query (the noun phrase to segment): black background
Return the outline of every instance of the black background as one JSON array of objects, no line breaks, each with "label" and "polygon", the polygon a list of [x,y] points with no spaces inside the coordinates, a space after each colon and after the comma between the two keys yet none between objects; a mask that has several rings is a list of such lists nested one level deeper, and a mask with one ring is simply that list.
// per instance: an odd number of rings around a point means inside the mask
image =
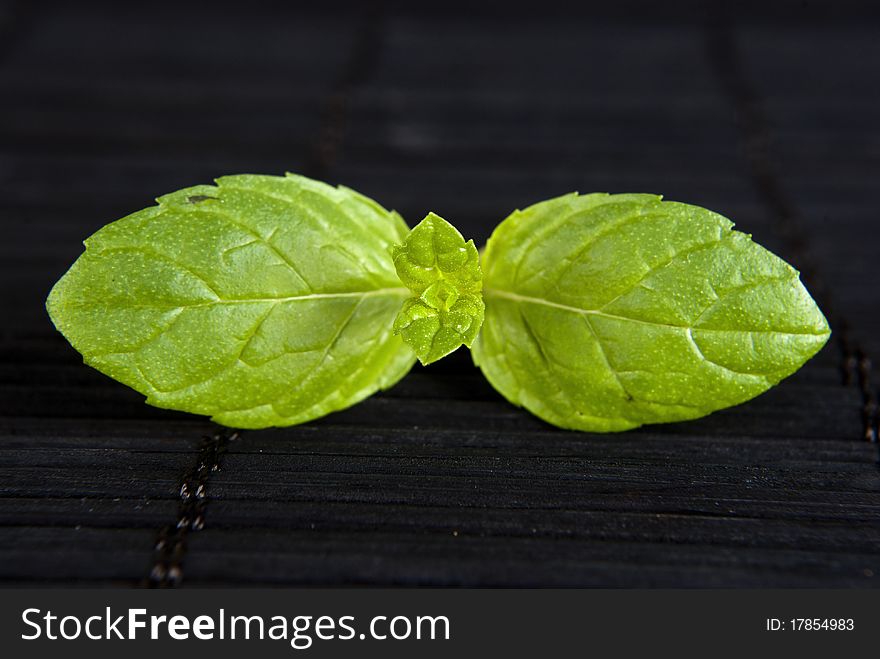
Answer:
[{"label": "black background", "polygon": [[[876,196],[880,174],[880,24],[871,4],[782,2],[737,4],[622,2],[600,9],[539,4],[527,10],[467,3],[369,5],[353,2],[208,4],[0,2],[0,202],[3,323],[0,327],[0,577],[6,585],[288,585],[329,584],[522,586],[875,586],[880,584],[880,473],[876,460],[876,397],[869,357],[880,353]],[[285,169],[348,185],[400,211],[411,225],[434,209],[480,243],[512,209],[569,191],[652,192],[717,210],[797,267],[834,326],[834,336],[821,354],[781,386],[745,405],[692,422],[602,436],[556,430],[506,403],[472,366],[467,351],[412,373],[394,389],[340,413],[303,426],[231,435],[197,417],[147,407],[140,395],[90,369],[52,327],[42,305],[51,285],[80,254],[82,239],[109,221],[151,204],[157,195],[233,172],[282,173]]]}]

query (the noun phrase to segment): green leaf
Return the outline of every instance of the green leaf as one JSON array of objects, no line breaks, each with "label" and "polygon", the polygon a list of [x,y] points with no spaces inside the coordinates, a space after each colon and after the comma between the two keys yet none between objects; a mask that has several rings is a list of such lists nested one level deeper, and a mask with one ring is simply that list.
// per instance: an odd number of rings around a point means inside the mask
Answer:
[{"label": "green leaf", "polygon": [[412,230],[401,245],[394,246],[391,251],[396,269],[401,281],[415,294],[405,302],[394,323],[394,332],[401,335],[404,341],[413,348],[422,364],[434,362],[454,351],[463,344],[470,347],[477,335],[483,320],[484,306],[481,294],[482,278],[478,252],[472,240],[465,242],[462,236],[451,224],[432,212]]},{"label": "green leaf", "polygon": [[402,377],[414,363],[414,354],[392,331],[392,323],[408,293],[395,274],[388,247],[404,238],[408,228],[399,216],[351,190],[289,174],[285,177],[242,175],[219,178],[214,186],[194,186],[159,198],[157,204],[106,226],[85,241],[86,251],[54,287],[46,304],[53,322],[91,366],[145,394],[151,405],[208,415],[221,424],[245,428],[292,425],[350,406]]},{"label": "green leaf", "polygon": [[798,369],[825,344],[830,334],[828,324],[792,267],[739,232],[723,217],[707,210],[646,195],[569,194],[513,213],[494,232],[484,253],[486,320],[472,355],[491,383],[508,399],[556,426],[591,431],[620,431],[644,424],[692,419],[753,398]]}]

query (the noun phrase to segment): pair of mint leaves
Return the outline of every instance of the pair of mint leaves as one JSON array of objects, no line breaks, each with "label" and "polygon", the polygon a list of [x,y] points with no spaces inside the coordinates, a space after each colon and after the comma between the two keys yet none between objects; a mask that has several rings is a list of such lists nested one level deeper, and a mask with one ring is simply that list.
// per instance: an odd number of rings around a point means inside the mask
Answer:
[{"label": "pair of mint leaves", "polygon": [[482,254],[449,223],[432,213],[411,231],[398,214],[350,189],[289,174],[283,177],[238,174],[160,197],[156,205],[109,224],[85,241],[86,250],[50,292],[46,306],[54,323],[91,366],[146,395],[151,405],[206,415],[227,426],[249,428],[295,425],[349,406],[401,380],[418,358],[427,365],[465,344],[492,385],[511,402],[560,427],[596,432],[619,431],[645,424],[692,419],[753,398],[798,369],[824,345],[830,334],[829,325],[792,267],[733,228],[730,220],[707,210],[645,194],[568,194],[514,212],[495,229]]}]

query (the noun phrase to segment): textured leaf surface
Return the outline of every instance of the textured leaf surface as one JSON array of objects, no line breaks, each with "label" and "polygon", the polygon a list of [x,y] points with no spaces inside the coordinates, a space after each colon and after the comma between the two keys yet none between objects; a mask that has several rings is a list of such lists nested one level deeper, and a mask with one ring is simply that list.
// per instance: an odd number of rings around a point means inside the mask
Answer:
[{"label": "textured leaf surface", "polygon": [[252,428],[300,423],[348,406],[402,378],[415,360],[413,353],[392,331],[392,323],[408,293],[396,275],[388,248],[403,239],[408,229],[400,217],[355,192],[290,174],[286,177],[243,175],[218,178],[216,186],[196,186],[158,198],[158,204],[105,226],[86,241],[86,251],[54,287],[46,304],[53,322],[90,365],[146,395],[149,404],[212,416],[215,421],[229,426]]},{"label": "textured leaf surface", "polygon": [[509,400],[557,426],[592,431],[620,431],[643,424],[691,419],[753,398],[792,373],[823,346],[830,333],[827,322],[792,267],[733,228],[731,221],[707,210],[646,195],[569,194],[513,213],[492,233],[483,258],[486,319],[472,355],[491,383]]},{"label": "textured leaf surface", "polygon": [[481,294],[482,278],[478,252],[472,240],[466,242],[458,231],[441,217],[431,213],[415,227],[402,244],[392,248],[394,263],[401,281],[409,287],[415,295],[406,301],[395,321],[393,329],[413,348],[422,364],[431,363],[454,351],[463,344],[470,347],[483,322],[484,306]]}]

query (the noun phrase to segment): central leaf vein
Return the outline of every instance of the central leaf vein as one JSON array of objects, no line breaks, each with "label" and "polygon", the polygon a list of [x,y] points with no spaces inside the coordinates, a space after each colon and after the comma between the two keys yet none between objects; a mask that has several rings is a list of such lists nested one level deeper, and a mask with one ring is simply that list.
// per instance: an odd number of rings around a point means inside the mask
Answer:
[{"label": "central leaf vein", "polygon": [[[618,314],[612,314],[596,309],[585,309],[552,301],[546,299],[522,295],[501,289],[486,288],[483,295],[487,298],[500,298],[516,302],[540,305],[560,309],[568,312],[605,318],[659,327],[666,327],[682,331],[693,329],[697,329],[702,332],[729,332],[734,330],[727,328],[723,329],[699,327],[693,328],[687,325],[678,325],[656,321],[650,321]],[[794,336],[824,336],[827,332],[802,332],[760,329],[738,330],[747,333],[790,335]]]}]

